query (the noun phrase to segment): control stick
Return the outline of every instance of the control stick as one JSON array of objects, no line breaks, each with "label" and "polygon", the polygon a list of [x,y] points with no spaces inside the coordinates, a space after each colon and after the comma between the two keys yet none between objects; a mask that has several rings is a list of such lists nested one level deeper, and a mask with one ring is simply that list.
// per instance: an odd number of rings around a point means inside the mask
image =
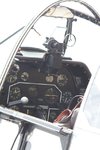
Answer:
[{"label": "control stick", "polygon": [[27,97],[23,97],[19,100],[13,101],[8,103],[9,108],[11,106],[13,106],[19,104],[24,104],[28,103],[29,99]]}]

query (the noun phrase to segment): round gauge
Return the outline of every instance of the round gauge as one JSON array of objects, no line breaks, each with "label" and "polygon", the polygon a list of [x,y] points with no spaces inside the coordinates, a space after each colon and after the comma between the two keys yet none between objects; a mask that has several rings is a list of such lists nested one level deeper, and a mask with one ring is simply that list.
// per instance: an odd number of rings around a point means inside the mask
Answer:
[{"label": "round gauge", "polygon": [[17,73],[20,69],[19,65],[18,64],[14,64],[11,69],[12,72]]},{"label": "round gauge", "polygon": [[23,72],[21,75],[21,80],[26,81],[29,79],[29,74],[27,72]]},{"label": "round gauge", "polygon": [[67,76],[63,74],[59,74],[61,75],[58,75],[57,80],[58,85],[61,86],[65,86],[67,84],[68,80]]},{"label": "round gauge", "polygon": [[9,74],[6,79],[7,82],[11,84],[12,83],[14,83],[17,79],[17,75],[15,75]]},{"label": "round gauge", "polygon": [[12,87],[10,91],[10,99],[13,100],[19,100],[21,97],[21,91],[19,87]]},{"label": "round gauge", "polygon": [[57,90],[54,88],[50,88],[46,90],[48,91],[45,92],[45,100],[48,104],[52,104],[56,103],[59,99],[59,95]]},{"label": "round gauge", "polygon": [[53,76],[52,75],[48,75],[47,77],[46,75],[46,81],[51,83],[52,81],[53,83]]},{"label": "round gauge", "polygon": [[37,88],[35,86],[31,86],[30,88],[29,86],[28,92],[31,97],[36,97],[38,94]]}]

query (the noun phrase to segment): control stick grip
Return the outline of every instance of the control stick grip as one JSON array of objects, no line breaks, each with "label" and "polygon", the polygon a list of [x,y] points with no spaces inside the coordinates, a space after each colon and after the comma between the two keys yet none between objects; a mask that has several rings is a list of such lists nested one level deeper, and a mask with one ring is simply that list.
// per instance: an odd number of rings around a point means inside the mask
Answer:
[{"label": "control stick grip", "polygon": [[28,103],[29,99],[27,97],[23,97],[19,100],[13,101],[8,103],[9,108],[11,106],[13,106],[19,104],[24,104]]}]

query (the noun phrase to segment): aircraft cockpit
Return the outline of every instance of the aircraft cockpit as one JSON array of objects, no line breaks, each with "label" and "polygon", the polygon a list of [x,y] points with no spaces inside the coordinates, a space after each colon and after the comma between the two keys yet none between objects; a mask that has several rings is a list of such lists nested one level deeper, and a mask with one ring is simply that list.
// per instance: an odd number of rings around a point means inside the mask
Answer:
[{"label": "aircraft cockpit", "polygon": [[[81,101],[83,97],[90,79],[91,77],[91,71],[85,63],[81,61],[75,60],[71,57],[67,55],[67,50],[70,54],[70,50],[67,49],[75,49],[73,53],[78,49],[79,44],[77,41],[84,37],[77,38],[76,33],[80,34],[80,30],[78,33],[78,27],[77,23],[79,18],[87,21],[97,25],[98,27],[100,24],[98,16],[92,8],[84,3],[80,3],[84,6],[89,9],[90,13],[88,15],[75,9],[63,5],[57,4],[51,6],[38,15],[36,19],[28,25],[27,30],[24,35],[20,42],[21,43],[15,55],[15,57],[9,70],[1,91],[0,96],[0,104],[5,106],[11,109],[45,120],[50,122],[54,122],[60,114],[66,109],[73,110],[77,103]],[[83,48],[85,45],[83,42]],[[85,43],[85,37],[84,40]]]},{"label": "aircraft cockpit", "polygon": [[[80,0],[60,0],[53,3],[37,14],[37,12],[28,24],[24,26],[2,41],[0,43],[2,54],[0,58],[1,65],[0,70],[0,139],[0,147],[3,147],[3,150],[34,150],[32,149],[41,150],[49,150],[53,149],[58,150],[72,150],[86,149],[88,144],[88,149],[94,150],[99,148],[99,132],[96,131],[100,128],[98,116],[100,116],[98,107],[99,99],[99,69],[93,80],[91,80],[94,70],[97,66],[100,59],[98,53],[100,31],[99,29],[100,25],[100,17],[93,7]],[[13,43],[16,39],[16,41],[13,48]],[[95,116],[97,116],[95,120]]]}]

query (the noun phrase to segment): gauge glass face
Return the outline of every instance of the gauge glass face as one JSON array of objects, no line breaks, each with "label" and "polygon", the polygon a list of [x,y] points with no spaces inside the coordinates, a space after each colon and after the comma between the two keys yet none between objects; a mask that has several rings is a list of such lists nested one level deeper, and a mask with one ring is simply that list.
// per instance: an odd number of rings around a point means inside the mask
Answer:
[{"label": "gauge glass face", "polygon": [[14,64],[11,69],[11,72],[16,73],[20,70],[20,68],[18,64]]},{"label": "gauge glass face", "polygon": [[10,99],[13,100],[19,100],[21,97],[21,91],[19,87],[12,87],[10,91]]},{"label": "gauge glass face", "polygon": [[61,75],[58,75],[57,80],[58,85],[61,86],[65,86],[67,84],[68,80],[67,76],[63,74],[59,74]]},{"label": "gauge glass face", "polygon": [[56,88],[48,88],[45,93],[45,101],[49,104],[53,104],[59,101],[59,94]]},{"label": "gauge glass face", "polygon": [[46,81],[51,83],[52,81],[53,83],[53,76],[52,75],[48,75],[47,77],[46,75]]},{"label": "gauge glass face", "polygon": [[17,79],[17,75],[10,75],[10,73],[7,77],[6,81],[11,84],[12,83],[14,83]]},{"label": "gauge glass face", "polygon": [[27,81],[29,77],[29,74],[27,72],[23,72],[21,75],[21,80],[23,81]]}]

